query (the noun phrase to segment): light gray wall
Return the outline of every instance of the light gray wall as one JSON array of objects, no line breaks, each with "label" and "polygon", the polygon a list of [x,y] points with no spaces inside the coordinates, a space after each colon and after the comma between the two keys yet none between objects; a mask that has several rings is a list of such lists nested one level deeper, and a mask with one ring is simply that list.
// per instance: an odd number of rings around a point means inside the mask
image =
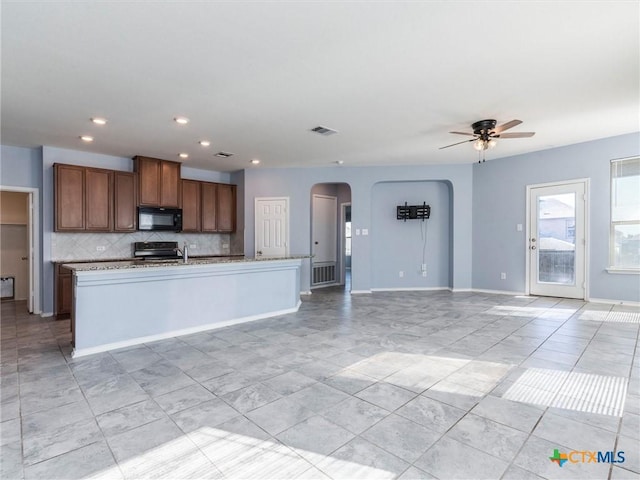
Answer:
[{"label": "light gray wall", "polygon": [[[584,178],[590,178],[589,223],[589,294],[591,298],[640,302],[640,275],[611,274],[606,271],[609,259],[610,183],[610,160],[632,156],[640,154],[640,135],[635,133],[610,138],[475,164],[473,174],[473,288],[523,292],[525,288],[525,265],[527,252],[525,235],[526,213],[526,186],[536,184]],[[507,280],[500,280],[500,272],[507,272]],[[518,223],[523,224],[523,232],[515,231]]]},{"label": "light gray wall", "polygon": [[181,178],[185,179],[221,183],[233,183],[231,180],[231,174],[227,172],[220,172],[205,170],[198,169],[187,167],[183,164],[181,168]]},{"label": "light gray wall", "polygon": [[230,178],[230,183],[237,186],[236,196],[237,200],[236,210],[236,231],[230,235],[231,243],[231,254],[244,254],[244,242],[245,216],[245,210],[244,206],[245,202],[245,187],[244,189],[245,175],[244,170],[231,173]]},{"label": "light gray wall", "polygon": [[[372,237],[372,257],[375,264],[372,281],[372,287],[377,289],[446,288],[450,286],[450,240],[449,236],[450,232],[450,190],[447,182],[385,182],[374,185],[372,192],[372,230],[378,233]],[[422,205],[425,201],[431,208],[431,217],[424,221],[416,219],[407,221],[397,220],[396,207],[405,203],[409,205]],[[422,277],[423,247],[427,266],[427,277]],[[426,246],[423,242],[423,234],[426,234]],[[401,270],[405,276],[398,276]]]},{"label": "light gray wall", "polygon": [[[291,254],[310,254],[310,193],[313,185],[319,183],[348,183],[351,188],[352,216],[352,229],[369,229],[370,236],[353,236],[352,275],[352,289],[356,291],[369,291],[373,286],[372,282],[378,263],[372,252],[372,240],[375,235],[387,235],[373,227],[376,217],[381,214],[372,208],[373,190],[374,185],[381,182],[437,181],[450,182],[451,186],[450,255],[452,266],[450,281],[455,290],[471,289],[471,261],[472,241],[471,237],[472,187],[472,165],[436,165],[432,166],[366,167],[346,167],[271,169],[256,168],[245,170],[245,254],[254,255],[254,198],[259,197],[269,197],[282,196],[290,198]],[[303,265],[301,290],[309,290],[309,263]]]},{"label": "light gray wall", "polygon": [[0,185],[18,187],[41,188],[42,184],[42,148],[27,148],[2,145],[0,147]]}]

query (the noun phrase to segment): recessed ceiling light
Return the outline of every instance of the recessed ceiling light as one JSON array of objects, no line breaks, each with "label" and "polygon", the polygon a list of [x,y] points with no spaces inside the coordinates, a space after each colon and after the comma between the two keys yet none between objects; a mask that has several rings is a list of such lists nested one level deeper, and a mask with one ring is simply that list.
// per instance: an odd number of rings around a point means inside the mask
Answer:
[{"label": "recessed ceiling light", "polygon": [[258,159],[252,159],[250,163],[254,165],[257,165],[261,163],[262,162]]},{"label": "recessed ceiling light", "polygon": [[189,119],[185,117],[175,117],[174,120],[177,123],[183,125],[185,125],[189,123]]},{"label": "recessed ceiling light", "polygon": [[225,152],[222,151],[215,154],[216,157],[226,158],[230,157],[234,155],[233,153]]},{"label": "recessed ceiling light", "polygon": [[205,140],[201,140],[199,143],[201,146],[206,147],[210,146],[210,142]]},{"label": "recessed ceiling light", "polygon": [[180,152],[179,157],[185,159],[189,157],[189,154],[185,153],[181,153]]},{"label": "recessed ceiling light", "polygon": [[81,135],[83,136],[78,137],[85,142],[93,142],[94,140],[95,139],[91,136],[85,135]]},{"label": "recessed ceiling light", "polygon": [[93,117],[95,118],[91,118],[91,121],[96,124],[101,125],[105,125],[107,122],[108,121],[104,118],[98,117]]}]

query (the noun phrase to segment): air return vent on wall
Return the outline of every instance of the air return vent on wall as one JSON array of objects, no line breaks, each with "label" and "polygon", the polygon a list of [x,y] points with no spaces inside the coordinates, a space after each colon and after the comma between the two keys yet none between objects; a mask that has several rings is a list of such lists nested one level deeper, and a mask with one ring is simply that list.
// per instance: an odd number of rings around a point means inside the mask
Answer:
[{"label": "air return vent on wall", "polygon": [[325,136],[327,136],[338,133],[337,131],[323,126],[318,126],[313,128],[312,127],[311,131],[319,134]]}]

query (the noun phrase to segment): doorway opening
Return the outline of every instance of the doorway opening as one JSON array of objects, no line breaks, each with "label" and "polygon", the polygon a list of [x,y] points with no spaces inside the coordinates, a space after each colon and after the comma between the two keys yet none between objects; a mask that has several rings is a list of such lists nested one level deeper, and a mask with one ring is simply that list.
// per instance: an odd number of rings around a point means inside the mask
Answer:
[{"label": "doorway opening", "polygon": [[1,248],[0,275],[3,279],[3,290],[8,290],[10,282],[13,295],[15,301],[25,302],[26,310],[30,313],[41,314],[39,288],[40,282],[39,271],[39,220],[37,204],[39,204],[38,189],[17,187],[0,186],[0,222]]},{"label": "doorway opening", "polygon": [[321,183],[313,186],[311,190],[311,250],[312,255],[311,268],[311,289],[332,286],[343,286],[350,292],[351,282],[351,189],[347,183]]},{"label": "doorway opening", "polygon": [[344,286],[346,291],[351,291],[351,249],[352,245],[351,243],[352,239],[351,224],[351,203],[341,203],[341,237],[342,243],[341,247],[342,263],[344,267],[341,273],[342,275],[341,282]]}]

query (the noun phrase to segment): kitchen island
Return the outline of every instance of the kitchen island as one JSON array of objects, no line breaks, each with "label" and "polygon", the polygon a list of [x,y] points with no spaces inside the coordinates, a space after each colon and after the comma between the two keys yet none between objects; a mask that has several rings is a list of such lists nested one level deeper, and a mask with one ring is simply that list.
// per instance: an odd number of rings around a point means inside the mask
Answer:
[{"label": "kitchen island", "polygon": [[89,263],[70,263],[63,266],[73,272],[72,332],[73,358],[100,352],[231,325],[297,311],[300,304],[300,273],[302,261],[310,257],[303,255],[280,257],[223,257],[190,259],[186,264],[181,261],[161,262],[135,260]]}]

